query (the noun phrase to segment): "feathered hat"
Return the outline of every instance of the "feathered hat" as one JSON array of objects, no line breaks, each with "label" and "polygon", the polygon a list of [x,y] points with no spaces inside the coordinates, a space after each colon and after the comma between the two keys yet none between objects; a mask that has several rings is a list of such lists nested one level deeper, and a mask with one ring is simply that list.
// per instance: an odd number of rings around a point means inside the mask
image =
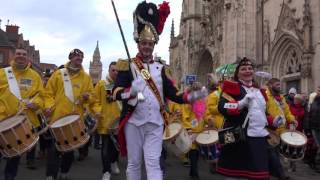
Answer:
[{"label": "feathered hat", "polygon": [[146,1],[142,1],[144,2],[139,3],[136,9],[133,14],[134,28],[134,38],[137,43],[142,40],[149,40],[153,41],[157,43],[159,39],[159,35],[162,33],[166,19],[170,13],[170,10],[169,3],[165,1],[161,4],[160,3],[159,8],[153,3],[147,3]]}]

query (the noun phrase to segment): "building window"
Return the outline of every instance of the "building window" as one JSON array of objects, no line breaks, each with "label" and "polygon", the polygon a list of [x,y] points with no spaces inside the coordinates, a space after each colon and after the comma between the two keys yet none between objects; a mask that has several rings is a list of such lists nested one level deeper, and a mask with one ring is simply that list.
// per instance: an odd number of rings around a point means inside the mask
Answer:
[{"label": "building window", "polygon": [[4,54],[2,53],[0,53],[0,64],[3,64],[4,62]]}]

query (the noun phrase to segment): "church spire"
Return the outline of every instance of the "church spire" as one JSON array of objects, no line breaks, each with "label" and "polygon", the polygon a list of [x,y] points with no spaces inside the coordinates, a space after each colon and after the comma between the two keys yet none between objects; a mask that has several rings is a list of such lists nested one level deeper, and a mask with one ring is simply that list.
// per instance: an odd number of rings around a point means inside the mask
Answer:
[{"label": "church spire", "polygon": [[171,32],[170,36],[171,40],[172,41],[175,35],[174,28],[174,19],[172,19]]},{"label": "church spire", "polygon": [[94,51],[93,57],[93,61],[98,61],[96,60],[100,61],[101,58],[99,48],[99,41],[97,41],[97,43],[96,47]]}]

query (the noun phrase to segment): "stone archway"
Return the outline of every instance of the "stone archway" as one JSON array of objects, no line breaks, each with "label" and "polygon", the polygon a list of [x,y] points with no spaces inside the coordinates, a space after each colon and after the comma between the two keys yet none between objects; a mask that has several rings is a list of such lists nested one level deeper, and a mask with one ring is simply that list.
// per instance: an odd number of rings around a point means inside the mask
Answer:
[{"label": "stone archway", "polygon": [[209,51],[210,50],[205,50],[200,57],[199,62],[199,64],[197,72],[198,81],[202,83],[204,85],[206,85],[207,81],[207,74],[213,72],[213,57]]},{"label": "stone archway", "polygon": [[301,89],[301,68],[303,51],[302,48],[302,44],[295,38],[289,34],[283,34],[276,42],[273,46],[271,52],[271,72],[273,76],[281,79],[282,83],[282,87],[283,93],[287,93],[291,87],[295,87],[299,92]]}]

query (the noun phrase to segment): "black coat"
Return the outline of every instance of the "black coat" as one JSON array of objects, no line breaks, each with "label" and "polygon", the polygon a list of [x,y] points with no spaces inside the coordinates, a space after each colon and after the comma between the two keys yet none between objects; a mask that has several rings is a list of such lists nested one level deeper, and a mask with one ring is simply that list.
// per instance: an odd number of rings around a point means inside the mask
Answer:
[{"label": "black coat", "polygon": [[320,130],[320,97],[316,97],[310,107],[310,109],[307,115],[306,116],[306,127],[307,129],[311,129]]}]

